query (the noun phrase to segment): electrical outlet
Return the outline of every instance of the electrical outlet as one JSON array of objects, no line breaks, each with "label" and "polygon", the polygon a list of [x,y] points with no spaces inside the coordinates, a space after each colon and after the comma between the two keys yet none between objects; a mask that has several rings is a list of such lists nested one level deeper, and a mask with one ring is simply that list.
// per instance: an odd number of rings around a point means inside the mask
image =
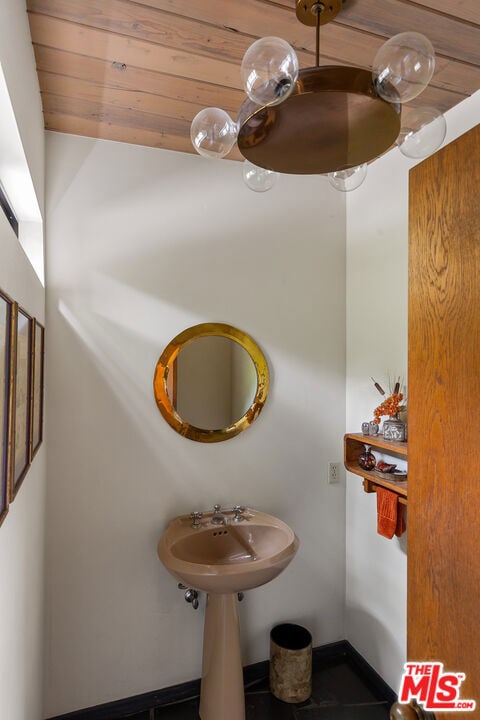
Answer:
[{"label": "electrical outlet", "polygon": [[334,484],[339,482],[340,478],[341,464],[338,462],[328,462],[328,484]]}]

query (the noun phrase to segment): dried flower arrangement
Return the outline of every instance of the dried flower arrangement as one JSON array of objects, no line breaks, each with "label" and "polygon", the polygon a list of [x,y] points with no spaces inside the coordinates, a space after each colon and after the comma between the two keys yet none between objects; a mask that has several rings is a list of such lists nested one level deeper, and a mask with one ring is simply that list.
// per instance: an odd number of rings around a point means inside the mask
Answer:
[{"label": "dried flower arrangement", "polygon": [[[379,425],[382,416],[396,417],[397,413],[406,409],[406,404],[401,405],[404,398],[404,393],[400,392],[401,385],[400,378],[398,378],[391,393],[374,411],[374,417],[373,422],[377,425]],[[375,387],[381,395],[385,396],[386,393],[378,382],[371,378]]]}]

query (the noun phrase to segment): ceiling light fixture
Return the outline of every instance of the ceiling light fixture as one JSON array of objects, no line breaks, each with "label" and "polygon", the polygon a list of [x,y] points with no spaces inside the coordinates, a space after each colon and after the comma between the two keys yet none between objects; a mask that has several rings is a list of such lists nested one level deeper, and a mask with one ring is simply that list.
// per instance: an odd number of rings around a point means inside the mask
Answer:
[{"label": "ceiling light fixture", "polygon": [[371,70],[345,66],[320,66],[320,27],[334,19],[342,7],[342,0],[296,0],[296,14],[300,22],[316,29],[316,66],[300,69],[295,51],[285,40],[275,37],[260,38],[250,46],[242,61],[241,74],[247,98],[240,108],[236,122],[220,108],[207,108],[199,112],[191,122],[191,141],[201,155],[217,158],[227,155],[235,143],[246,160],[244,179],[248,187],[257,191],[268,190],[273,184],[272,173],[328,175],[331,184],[342,192],[354,189],[363,182],[369,162],[381,155],[396,142],[407,157],[425,157],[441,146],[447,128],[443,115],[432,108],[419,109],[409,117],[409,126],[401,129],[401,106],[419,95],[427,86],[433,74],[435,63],[434,49],[429,39],[417,32],[405,32],[391,38],[377,52]]}]

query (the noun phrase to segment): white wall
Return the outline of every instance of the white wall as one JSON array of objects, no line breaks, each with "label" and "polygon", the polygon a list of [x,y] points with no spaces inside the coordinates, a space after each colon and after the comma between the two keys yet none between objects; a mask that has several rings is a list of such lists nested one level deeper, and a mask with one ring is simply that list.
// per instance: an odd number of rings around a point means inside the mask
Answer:
[{"label": "white wall", "polygon": [[[42,716],[44,541],[45,481],[45,441],[36,456],[0,530],[0,616],[2,620],[0,650],[0,682],[1,716],[10,720],[40,720]],[[44,136],[38,87],[25,7],[19,0],[3,0],[0,9],[0,62],[11,99],[23,146],[23,150],[32,172],[36,195],[41,206],[43,202],[43,170]],[[43,288],[4,215],[0,212],[0,288],[21,304],[28,312],[44,323],[44,293]]]},{"label": "white wall", "polygon": [[[400,375],[406,378],[407,369],[408,215],[408,171],[414,164],[395,149],[370,166],[367,180],[358,190],[350,194],[347,201],[347,432],[360,432],[361,421],[371,419],[372,411],[379,403],[380,396],[374,388],[370,375],[384,385],[389,375]],[[347,638],[394,689],[398,689],[406,651],[406,600],[407,538],[388,540],[376,534],[376,497],[364,493],[359,477],[347,474],[346,617]],[[447,143],[476,124],[480,115],[480,92],[447,113]]]},{"label": "white wall", "polygon": [[[2,717],[12,720],[38,720],[42,719],[43,647],[44,535],[45,496],[45,444],[44,440],[0,529],[0,615],[2,622],[0,649],[0,692]],[[0,288],[21,304],[28,312],[44,323],[44,293],[43,288],[3,213],[0,213]]]},{"label": "white wall", "polygon": [[[345,485],[326,485],[327,461],[341,460],[345,413],[345,198],[321,178],[281,177],[271,193],[255,195],[242,184],[240,164],[144,148],[47,133],[48,300],[49,472],[48,521],[48,666],[46,715],[53,715],[181,682],[200,676],[203,608],[194,613],[156,557],[156,544],[169,518],[219,503],[246,504],[275,513],[294,527],[303,542],[298,555],[283,575],[269,585],[250,592],[240,607],[245,664],[268,658],[270,626],[285,619],[307,625],[316,645],[344,638]],[[184,328],[203,321],[224,321],[249,332],[265,352],[271,371],[271,391],[263,412],[253,426],[231,441],[211,445],[192,442],[177,435],[164,421],[154,403],[152,383],[156,360],[167,343]]]}]

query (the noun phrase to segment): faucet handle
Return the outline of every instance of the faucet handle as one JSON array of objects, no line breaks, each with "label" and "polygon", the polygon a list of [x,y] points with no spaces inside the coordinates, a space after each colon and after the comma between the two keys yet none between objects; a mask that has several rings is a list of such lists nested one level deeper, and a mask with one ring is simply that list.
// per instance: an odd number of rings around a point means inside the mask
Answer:
[{"label": "faucet handle", "polygon": [[215,504],[211,519],[211,523],[215,525],[224,524],[225,522],[225,517],[223,513],[221,511],[221,505],[219,504]]},{"label": "faucet handle", "polygon": [[233,520],[235,522],[240,522],[244,520],[243,513],[244,513],[246,508],[243,506],[238,505],[234,505],[233,508],[234,515]]},{"label": "faucet handle", "polygon": [[203,512],[193,511],[190,515],[190,516],[192,520],[192,525],[190,525],[194,528],[198,528],[201,527],[200,519],[203,517]]}]

